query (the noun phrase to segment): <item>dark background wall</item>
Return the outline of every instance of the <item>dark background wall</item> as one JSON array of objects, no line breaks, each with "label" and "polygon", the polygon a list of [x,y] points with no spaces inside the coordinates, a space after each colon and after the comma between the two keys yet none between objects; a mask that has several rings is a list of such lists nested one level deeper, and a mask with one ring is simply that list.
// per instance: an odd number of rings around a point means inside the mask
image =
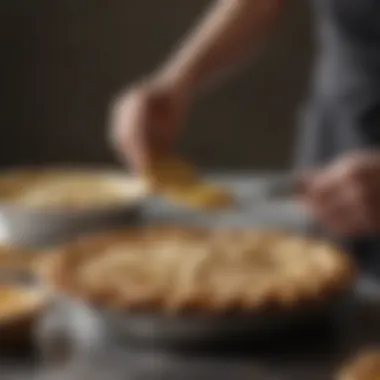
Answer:
[{"label": "dark background wall", "polygon": [[[54,0],[2,0],[0,4],[0,46],[1,50],[0,77],[0,118],[1,126],[0,161],[1,165],[71,161],[112,162],[114,157],[105,139],[107,106],[112,95],[128,83],[153,69],[168,53],[210,1],[203,0]],[[214,93],[202,97],[196,106],[182,145],[183,151],[200,165],[207,167],[254,168],[284,168],[289,164],[294,142],[296,108],[304,92],[308,71],[311,48],[309,30],[310,20],[305,0],[292,1],[273,41],[257,63]]]}]

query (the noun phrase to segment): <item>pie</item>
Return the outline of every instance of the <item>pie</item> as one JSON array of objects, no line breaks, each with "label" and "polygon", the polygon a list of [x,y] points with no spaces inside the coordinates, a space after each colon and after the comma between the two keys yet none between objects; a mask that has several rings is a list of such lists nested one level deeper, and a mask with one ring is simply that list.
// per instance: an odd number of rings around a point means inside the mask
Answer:
[{"label": "pie", "polygon": [[42,297],[40,293],[24,287],[13,285],[5,284],[0,286],[0,325],[4,323],[28,314],[35,312],[40,306],[42,301]]},{"label": "pie", "polygon": [[16,343],[23,343],[31,337],[33,328],[33,324],[36,319],[44,309],[48,301],[48,293],[33,287],[28,287],[17,283],[18,275],[34,276],[38,261],[40,256],[39,253],[28,250],[24,248],[4,244],[0,246],[0,276],[3,280],[0,284],[0,346]]},{"label": "pie", "polygon": [[40,290],[25,287],[21,285],[11,284],[2,284],[0,287],[0,344],[2,348],[19,344],[24,345],[30,342],[33,338],[35,323],[42,314],[48,304],[48,294]]},{"label": "pie", "polygon": [[10,245],[2,244],[0,247],[0,273],[5,272],[15,271],[30,272],[33,270],[35,260],[37,259],[38,255],[37,253],[27,249]]},{"label": "pie", "polygon": [[380,380],[380,350],[376,349],[372,349],[367,351],[360,354],[340,371],[337,380]]},{"label": "pie", "polygon": [[144,184],[142,182],[122,175],[106,171],[46,169],[30,170],[15,172],[0,177],[0,202],[11,205],[31,209],[76,209],[104,207],[112,206],[135,201],[145,194]]},{"label": "pie", "polygon": [[234,204],[234,200],[232,194],[228,190],[216,185],[212,185],[201,180],[194,167],[178,158],[171,158],[159,159],[152,163],[148,168],[145,174],[146,179],[153,191],[177,205],[200,210],[215,210],[228,208]]},{"label": "pie", "polygon": [[168,313],[209,313],[213,314],[260,311],[264,309],[291,309],[310,302],[316,302],[339,295],[351,286],[355,277],[355,269],[349,258],[338,250],[326,243],[278,232],[235,229],[226,230],[166,227],[153,227],[139,230],[121,230],[99,236],[86,237],[57,249],[49,255],[47,261],[40,263],[40,273],[53,289],[78,297],[94,305],[121,310],[141,312],[156,311]]}]

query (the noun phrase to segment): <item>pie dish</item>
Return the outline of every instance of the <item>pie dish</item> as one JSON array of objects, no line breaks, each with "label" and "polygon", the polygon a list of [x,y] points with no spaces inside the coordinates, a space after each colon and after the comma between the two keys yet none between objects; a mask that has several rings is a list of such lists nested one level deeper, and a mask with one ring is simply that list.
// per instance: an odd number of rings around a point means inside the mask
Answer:
[{"label": "pie dish", "polygon": [[135,312],[157,312],[171,314],[213,314],[253,313],[270,309],[287,310],[314,302],[330,300],[348,290],[355,279],[355,269],[348,257],[328,244],[280,232],[244,230],[223,230],[165,227],[137,230],[121,230],[99,236],[87,237],[57,249],[39,263],[39,273],[54,290],[86,301],[92,305],[112,309]]},{"label": "pie dish", "polygon": [[0,176],[0,203],[7,205],[16,206],[20,208],[36,210],[58,210],[63,209],[78,210],[107,207],[133,202],[145,195],[144,184],[140,181],[123,175],[101,170],[49,169],[40,168],[7,173]]},{"label": "pie dish", "polygon": [[0,285],[0,344],[2,348],[22,344],[28,344],[33,337],[34,327],[38,319],[42,314],[48,304],[48,294],[41,289],[33,287],[29,287],[19,284],[4,283]]},{"label": "pie dish", "polygon": [[39,253],[16,246],[2,244],[0,247],[0,342],[1,347],[21,343],[26,343],[32,335],[34,323],[41,314],[48,302],[48,293],[36,286],[37,285],[30,280],[34,280],[34,273],[39,257]]},{"label": "pie dish", "polygon": [[336,380],[376,380],[380,379],[380,350],[376,349],[372,349],[361,353],[354,359],[345,366],[340,372]]}]

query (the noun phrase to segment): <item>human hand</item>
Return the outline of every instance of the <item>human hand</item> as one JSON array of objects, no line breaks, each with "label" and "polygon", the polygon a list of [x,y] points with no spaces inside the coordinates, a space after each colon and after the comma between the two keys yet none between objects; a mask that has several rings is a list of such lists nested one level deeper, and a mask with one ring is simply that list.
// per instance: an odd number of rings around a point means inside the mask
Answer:
[{"label": "human hand", "polygon": [[380,229],[380,152],[360,152],[342,157],[324,169],[311,174],[304,179],[304,195],[306,203],[316,218],[328,229],[340,236],[362,236],[377,233]]},{"label": "human hand", "polygon": [[116,101],[111,114],[111,136],[113,145],[123,161],[129,162],[135,171],[143,171],[155,157],[170,153],[178,136],[186,115],[189,102],[186,92],[167,82],[153,79],[137,85],[129,89]]}]

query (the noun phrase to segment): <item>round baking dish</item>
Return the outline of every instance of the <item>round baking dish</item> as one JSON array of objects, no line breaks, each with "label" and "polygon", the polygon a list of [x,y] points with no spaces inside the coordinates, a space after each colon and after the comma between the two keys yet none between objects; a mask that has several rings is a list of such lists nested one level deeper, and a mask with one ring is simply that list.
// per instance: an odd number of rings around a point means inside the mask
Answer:
[{"label": "round baking dish", "polygon": [[40,286],[35,282],[22,279],[17,276],[7,276],[7,278],[1,276],[0,281],[0,351],[6,351],[9,349],[29,347],[34,344],[35,333],[35,329],[40,318],[48,308],[51,298],[44,288]]},{"label": "round baking dish", "polygon": [[[106,169],[82,168],[41,167],[43,168],[25,168],[0,173],[0,240],[7,243],[37,247],[43,247],[60,243],[76,237],[84,233],[89,233],[116,227],[123,225],[138,224],[142,202],[147,194],[145,185],[137,179],[130,177],[121,171]],[[95,204],[82,207],[30,207],[7,200],[2,195],[2,186],[8,187],[5,191],[12,191],[12,181],[29,177],[51,174],[59,177],[60,175],[91,176],[105,182],[110,182],[120,192],[125,191],[126,197],[111,204]]]}]

